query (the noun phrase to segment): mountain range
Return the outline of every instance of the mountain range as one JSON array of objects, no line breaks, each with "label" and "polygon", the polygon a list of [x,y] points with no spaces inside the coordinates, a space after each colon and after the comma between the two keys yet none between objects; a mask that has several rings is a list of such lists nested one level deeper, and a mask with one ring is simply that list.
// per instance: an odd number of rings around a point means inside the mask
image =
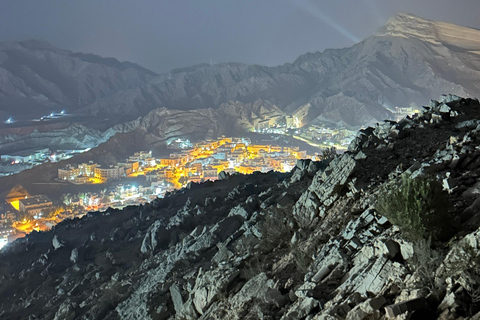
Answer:
[{"label": "mountain range", "polygon": [[235,63],[205,64],[172,70],[167,74],[158,75],[135,64],[88,54],[74,53],[56,48],[45,42],[33,41],[0,43],[0,118],[25,118],[25,113],[30,117],[64,109],[68,112],[108,117],[119,116],[119,122],[139,118],[158,108],[164,108],[186,111],[209,108],[215,109],[231,101],[246,104],[260,100],[267,101],[284,112],[299,116],[305,125],[327,120],[350,126],[366,125],[391,117],[396,106],[409,106],[418,107],[428,102],[430,98],[447,92],[463,96],[477,96],[480,91],[480,31],[446,23],[429,21],[409,14],[396,14],[373,35],[349,48],[333,49],[302,55],[292,63],[271,67]]}]

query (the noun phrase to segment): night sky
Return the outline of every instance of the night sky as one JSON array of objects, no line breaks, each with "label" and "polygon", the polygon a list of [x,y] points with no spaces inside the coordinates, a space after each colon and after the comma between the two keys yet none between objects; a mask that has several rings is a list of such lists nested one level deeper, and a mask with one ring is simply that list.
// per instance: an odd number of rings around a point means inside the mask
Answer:
[{"label": "night sky", "polygon": [[370,35],[396,12],[408,12],[429,19],[449,22],[480,29],[480,0],[474,0],[243,0],[80,0],[0,0],[0,40],[26,40],[30,39],[45,40],[60,48],[131,61],[157,72],[166,72],[172,68],[192,65],[204,62],[239,62],[272,66],[295,60],[298,56],[307,52],[322,51],[327,48],[347,47]]}]

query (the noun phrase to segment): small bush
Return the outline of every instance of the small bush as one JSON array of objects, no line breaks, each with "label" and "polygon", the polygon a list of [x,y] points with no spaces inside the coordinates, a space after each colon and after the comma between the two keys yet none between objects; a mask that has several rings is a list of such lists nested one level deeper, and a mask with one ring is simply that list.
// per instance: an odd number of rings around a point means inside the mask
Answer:
[{"label": "small bush", "polygon": [[376,211],[387,218],[391,222],[396,225],[408,236],[414,240],[424,238],[430,236],[435,240],[446,240],[450,234],[451,228],[451,221],[449,213],[452,206],[447,192],[443,191],[441,184],[437,181],[429,177],[422,177],[412,178],[408,175],[403,174],[399,184],[395,183],[388,183],[380,192],[377,199]]},{"label": "small bush", "polygon": [[330,160],[334,158],[337,154],[337,149],[334,147],[327,147],[323,149],[322,148],[322,152],[321,159],[324,160]]},{"label": "small bush", "polygon": [[437,279],[436,274],[437,269],[441,264],[445,257],[445,254],[439,249],[433,249],[431,246],[431,238],[427,239],[421,239],[413,243],[413,251],[414,253],[411,262],[418,277],[417,287],[409,288],[412,289],[419,289],[426,288],[436,299],[440,299],[442,292],[441,288],[437,287],[436,282]]}]

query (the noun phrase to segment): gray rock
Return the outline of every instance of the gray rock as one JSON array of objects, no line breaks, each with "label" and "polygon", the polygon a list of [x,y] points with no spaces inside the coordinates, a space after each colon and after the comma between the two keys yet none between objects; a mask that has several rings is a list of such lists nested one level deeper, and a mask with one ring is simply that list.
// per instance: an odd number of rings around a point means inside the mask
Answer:
[{"label": "gray rock", "polygon": [[161,222],[157,220],[150,226],[142,242],[142,245],[140,251],[144,254],[148,253],[149,252],[154,251],[157,246],[158,242],[157,241],[157,237],[161,226]]},{"label": "gray rock", "polygon": [[364,152],[360,150],[355,156],[354,159],[357,160],[362,160],[367,158],[367,156]]},{"label": "gray rock", "polygon": [[54,248],[56,250],[60,248],[65,246],[64,242],[63,242],[59,239],[57,235],[54,235],[52,242],[52,245]]},{"label": "gray rock", "polygon": [[352,156],[346,154],[337,157],[329,163],[328,167],[323,171],[318,171],[308,189],[301,195],[294,208],[293,213],[294,217],[302,228],[307,227],[311,228],[319,216],[321,217],[326,208],[332,205],[334,201],[339,197],[335,191],[341,186],[346,185],[349,177],[355,169],[356,163]]},{"label": "gray rock", "polygon": [[221,180],[226,180],[228,179],[230,175],[224,171],[221,171],[218,175],[218,179]]},{"label": "gray rock", "polygon": [[171,298],[176,312],[177,314],[181,314],[183,311],[183,305],[184,303],[182,295],[179,288],[177,284],[176,285],[175,283],[171,285],[169,289]]},{"label": "gray rock", "polygon": [[78,249],[76,248],[74,248],[71,253],[70,257],[70,261],[75,264],[76,263],[78,262]]},{"label": "gray rock", "polygon": [[329,266],[326,266],[322,268],[313,276],[311,281],[315,283],[317,283],[319,282],[329,274],[333,268]]},{"label": "gray rock", "polygon": [[228,215],[230,217],[235,216],[239,216],[245,219],[246,221],[249,217],[249,213],[240,205],[237,205],[237,206],[231,209]]},{"label": "gray rock", "polygon": [[410,300],[395,304],[391,305],[385,307],[385,309],[387,316],[392,318],[404,313],[410,312],[421,309],[425,307],[425,299],[423,298],[419,298],[411,300]]},{"label": "gray rock", "polygon": [[319,302],[312,298],[310,298],[306,297],[308,298],[303,298],[296,301],[293,306],[289,308],[287,313],[280,319],[282,320],[295,320],[303,318],[309,314],[311,310],[318,306]]},{"label": "gray rock", "polygon": [[297,168],[301,170],[307,170],[312,161],[309,159],[298,159],[296,165]]},{"label": "gray rock", "polygon": [[289,298],[288,298],[281,294],[282,293],[278,290],[273,288],[268,288],[267,292],[265,294],[265,299],[267,303],[270,303],[274,304],[277,308],[281,308],[286,305],[289,301]]},{"label": "gray rock", "polygon": [[382,307],[387,303],[387,301],[384,296],[379,296],[377,297],[372,299],[368,302],[370,306],[373,310],[378,310]]}]

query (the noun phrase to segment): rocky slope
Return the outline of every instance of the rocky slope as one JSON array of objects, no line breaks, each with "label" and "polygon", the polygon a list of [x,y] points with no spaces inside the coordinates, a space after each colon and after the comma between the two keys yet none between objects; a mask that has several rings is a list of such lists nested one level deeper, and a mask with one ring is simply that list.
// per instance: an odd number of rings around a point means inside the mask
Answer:
[{"label": "rocky slope", "polygon": [[[145,137],[142,146],[148,149],[160,146],[165,146],[172,140],[178,138],[187,138],[193,141],[197,141],[214,138],[223,135],[242,135],[247,131],[252,131],[258,122],[273,117],[286,115],[283,111],[268,101],[257,100],[252,103],[243,103],[236,101],[231,101],[223,104],[217,109],[209,108],[186,111],[182,110],[162,108],[154,109],[146,115],[137,119],[119,124],[104,130],[94,129],[92,125],[75,123],[59,123],[51,125],[23,127],[19,128],[10,128],[0,131],[0,152],[6,153],[38,147],[48,146],[52,149],[78,149],[93,148],[107,141],[117,133],[126,133],[136,130],[132,135],[140,133]],[[120,144],[128,144],[127,141],[119,141]]]},{"label": "rocky slope", "polygon": [[[80,149],[93,148],[106,141],[118,132],[122,132],[119,127],[114,127],[102,132],[94,129],[88,128],[80,124],[72,124],[64,128],[55,130],[39,131],[35,129],[27,134],[11,134],[0,136],[0,152],[5,153],[39,147],[47,146],[53,150],[60,149]],[[131,129],[127,126],[122,126],[122,128],[126,127],[126,130]]]},{"label": "rocky slope", "polygon": [[[480,166],[480,103],[476,100],[445,96],[439,101],[432,101],[420,115],[397,122],[384,122],[361,131],[346,153],[321,162],[299,161],[293,172],[225,176],[220,181],[195,184],[143,206],[90,214],[83,218],[63,222],[50,232],[30,234],[0,252],[0,318],[5,319],[363,319],[407,318],[478,319],[480,310],[478,295],[480,246],[479,186]],[[431,234],[431,241],[408,233],[403,224],[395,225],[379,213],[377,195],[390,186],[397,188],[402,177],[410,179],[432,179],[442,185],[435,195],[448,202],[448,226]],[[431,212],[434,222],[445,217],[439,210]]]}]

